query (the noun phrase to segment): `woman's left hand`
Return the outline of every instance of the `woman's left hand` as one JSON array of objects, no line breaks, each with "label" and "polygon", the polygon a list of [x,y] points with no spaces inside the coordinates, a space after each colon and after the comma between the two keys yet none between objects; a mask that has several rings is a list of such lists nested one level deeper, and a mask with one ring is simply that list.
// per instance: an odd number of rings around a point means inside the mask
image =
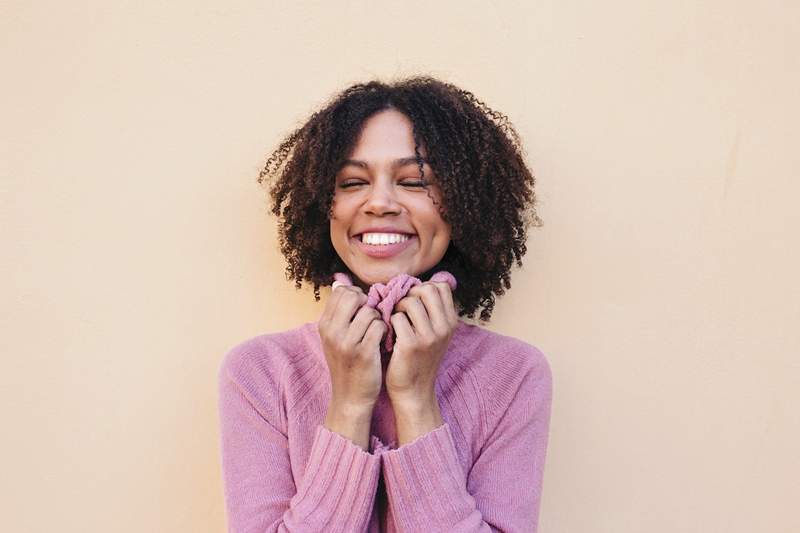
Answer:
[{"label": "woman's left hand", "polygon": [[437,407],[434,386],[440,363],[458,323],[458,315],[455,309],[451,290],[448,284],[443,282],[425,282],[412,288],[407,295],[395,305],[395,312],[391,317],[391,322],[396,335],[396,340],[386,373],[385,380],[387,391],[396,413],[399,409],[414,412],[433,406]]}]

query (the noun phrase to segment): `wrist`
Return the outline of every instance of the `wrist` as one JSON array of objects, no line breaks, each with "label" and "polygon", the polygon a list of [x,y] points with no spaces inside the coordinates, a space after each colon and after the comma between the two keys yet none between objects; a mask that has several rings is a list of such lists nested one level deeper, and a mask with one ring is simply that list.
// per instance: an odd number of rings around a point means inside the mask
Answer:
[{"label": "wrist", "polygon": [[369,404],[356,404],[345,402],[335,401],[331,401],[328,406],[327,412],[323,424],[326,428],[347,438],[366,451],[369,446],[369,433],[371,422],[373,406]]},{"label": "wrist", "polygon": [[389,398],[395,413],[399,412],[407,413],[411,416],[434,410],[438,410],[439,406],[438,400],[433,390],[422,393],[416,392],[394,393],[389,393]]},{"label": "wrist", "polygon": [[372,413],[374,409],[375,403],[371,401],[361,402],[332,398],[329,402],[327,410],[327,416],[332,416],[357,421],[371,420]]},{"label": "wrist", "polygon": [[407,400],[403,403],[399,402],[393,402],[398,445],[402,446],[439,427],[444,423],[438,403],[434,395],[433,400],[425,399]]}]

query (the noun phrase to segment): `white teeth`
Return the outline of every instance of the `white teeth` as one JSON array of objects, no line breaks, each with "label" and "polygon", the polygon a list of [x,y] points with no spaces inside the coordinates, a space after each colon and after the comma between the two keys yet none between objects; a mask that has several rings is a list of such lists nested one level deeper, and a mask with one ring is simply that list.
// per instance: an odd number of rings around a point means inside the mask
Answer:
[{"label": "white teeth", "polygon": [[393,233],[363,233],[360,240],[364,243],[374,245],[385,245],[403,242],[409,239],[408,235],[397,234]]}]

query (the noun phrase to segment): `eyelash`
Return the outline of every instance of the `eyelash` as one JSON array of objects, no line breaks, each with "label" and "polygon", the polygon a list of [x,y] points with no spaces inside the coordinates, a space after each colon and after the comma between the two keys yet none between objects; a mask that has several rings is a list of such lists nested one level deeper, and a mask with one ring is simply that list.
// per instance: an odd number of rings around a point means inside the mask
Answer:
[{"label": "eyelash", "polygon": [[[401,182],[401,186],[402,185],[418,188],[424,188],[428,183],[421,181],[417,181],[415,182]],[[347,183],[343,183],[338,186],[343,189],[355,186],[366,184],[363,182],[351,182]]]}]

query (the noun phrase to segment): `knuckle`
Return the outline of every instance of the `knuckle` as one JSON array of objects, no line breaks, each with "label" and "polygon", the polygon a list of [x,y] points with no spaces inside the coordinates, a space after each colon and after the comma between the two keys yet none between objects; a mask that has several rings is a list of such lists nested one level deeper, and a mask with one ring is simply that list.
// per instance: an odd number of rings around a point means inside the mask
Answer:
[{"label": "knuckle", "polygon": [[435,337],[431,336],[429,337],[424,337],[419,341],[420,345],[420,347],[427,350],[432,348],[436,345],[436,341]]},{"label": "knuckle", "polygon": [[346,335],[341,335],[334,340],[334,345],[338,351],[343,352],[347,352],[351,348],[350,343]]}]

